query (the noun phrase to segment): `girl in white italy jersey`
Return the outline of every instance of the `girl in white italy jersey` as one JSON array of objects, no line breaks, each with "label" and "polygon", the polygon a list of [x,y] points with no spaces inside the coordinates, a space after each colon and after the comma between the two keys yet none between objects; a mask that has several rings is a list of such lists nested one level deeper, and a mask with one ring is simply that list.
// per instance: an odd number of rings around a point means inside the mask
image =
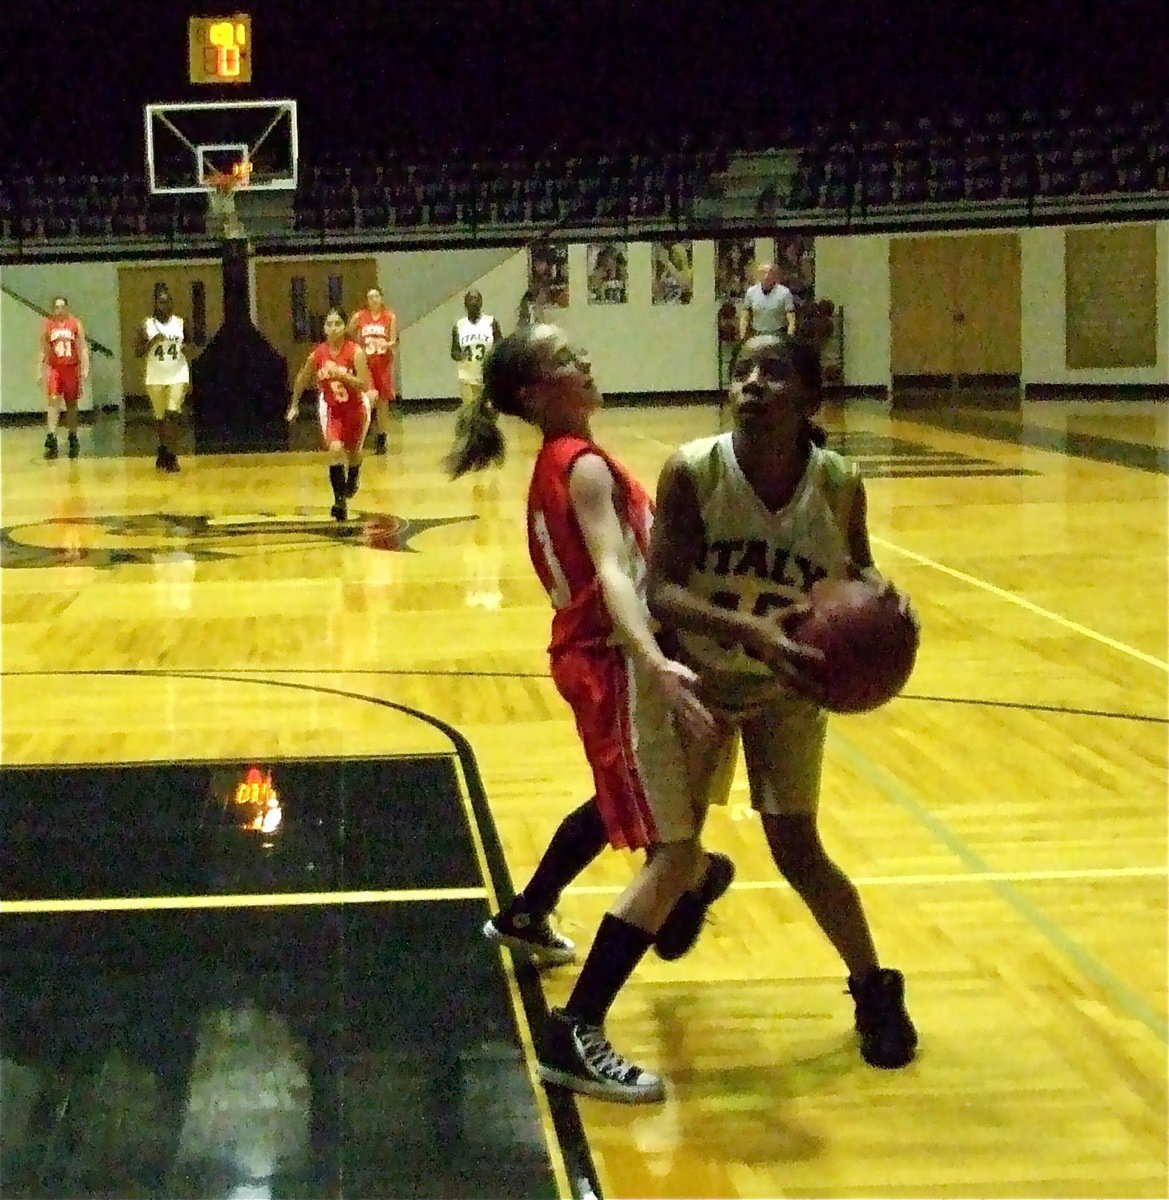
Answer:
[{"label": "girl in white italy jersey", "polygon": [[184,321],[174,312],[172,299],[168,289],[160,287],[156,289],[154,313],[143,322],[138,332],[136,348],[137,356],[145,358],[144,383],[151,405],[158,433],[157,469],[173,472],[179,471],[179,463],[173,449],[176,419],[181,411],[190,381],[190,367],[184,352],[185,344]]},{"label": "girl in white italy jersey", "polygon": [[732,367],[728,401],[735,425],[731,432],[686,444],[668,460],[660,480],[648,569],[647,597],[653,615],[680,638],[680,659],[699,672],[702,696],[721,717],[721,734],[704,764],[712,780],[726,773],[742,740],[751,797],[778,869],[803,901],[846,965],[863,1058],[873,1066],[901,1068],[914,1057],[917,1035],[905,1007],[903,975],[880,964],[859,893],[821,845],[817,815],[827,719],[811,685],[792,670],[791,645],[778,618],[803,602],[816,580],[860,574],[882,584],[871,557],[864,490],[857,465],[824,447],[824,431],[811,420],[822,400],[819,354],[814,345],[778,334],[757,335],[744,343]]},{"label": "girl in white italy jersey", "polygon": [[452,328],[451,336],[450,357],[456,362],[462,414],[468,414],[482,392],[483,364],[487,352],[503,337],[497,318],[482,312],[482,296],[478,290],[472,289],[464,297],[465,317],[459,319]]}]

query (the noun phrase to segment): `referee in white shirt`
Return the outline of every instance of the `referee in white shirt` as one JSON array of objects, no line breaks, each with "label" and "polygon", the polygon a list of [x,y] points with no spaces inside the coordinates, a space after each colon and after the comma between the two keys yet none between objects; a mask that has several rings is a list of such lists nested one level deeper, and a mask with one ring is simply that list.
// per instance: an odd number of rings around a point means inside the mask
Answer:
[{"label": "referee in white shirt", "polygon": [[747,289],[744,298],[744,320],[742,337],[744,341],[755,334],[776,333],[794,336],[796,327],[795,306],[794,296],[788,288],[779,282],[779,273],[775,265],[768,263],[758,268],[758,281]]}]

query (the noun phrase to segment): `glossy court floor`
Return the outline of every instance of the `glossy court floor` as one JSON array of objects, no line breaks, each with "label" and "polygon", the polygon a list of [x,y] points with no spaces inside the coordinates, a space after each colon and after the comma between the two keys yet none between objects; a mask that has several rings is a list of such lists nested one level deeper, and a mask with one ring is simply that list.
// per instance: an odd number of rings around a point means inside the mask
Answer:
[{"label": "glossy court floor", "polygon": [[[694,953],[675,965],[647,958],[610,1017],[614,1042],[670,1079],[668,1103],[645,1111],[576,1099],[536,1083],[532,1049],[545,1007],[565,999],[575,973],[519,971],[478,937],[485,914],[525,880],[558,819],[589,787],[568,715],[546,677],[547,607],[523,550],[523,493],[534,438],[515,424],[504,470],[452,485],[438,468],[453,423],[448,413],[407,413],[394,425],[389,456],[369,459],[349,524],[329,520],[327,482],[306,428],[272,453],[189,455],[175,478],[154,472],[148,430],[108,413],[83,431],[81,459],[43,463],[36,427],[0,433],[0,593],[3,640],[0,952],[0,1194],[5,1196],[374,1197],[407,1196],[1166,1195],[1166,1169],[1166,407],[1163,403],[1047,402],[906,410],[859,402],[824,413],[834,441],[866,470],[877,561],[913,595],[925,627],[922,654],[906,694],[876,714],[833,721],[824,781],[824,840],[861,887],[884,960],[905,970],[923,1049],[905,1072],[873,1072],[857,1057],[841,966],[771,865],[739,779],[729,808],[712,813],[707,841],[735,857],[739,876]],[[596,433],[649,484],[672,446],[717,426],[710,405],[604,411]],[[582,945],[635,863],[606,853],[562,899],[562,925]]]}]

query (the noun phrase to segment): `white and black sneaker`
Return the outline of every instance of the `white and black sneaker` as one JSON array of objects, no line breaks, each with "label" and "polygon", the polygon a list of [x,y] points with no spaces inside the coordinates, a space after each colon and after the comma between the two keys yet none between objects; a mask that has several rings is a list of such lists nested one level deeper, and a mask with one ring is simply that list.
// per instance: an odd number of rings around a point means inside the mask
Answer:
[{"label": "white and black sneaker", "polygon": [[577,1021],[561,1009],[552,1009],[549,1014],[539,1066],[539,1076],[545,1082],[602,1099],[632,1104],[657,1103],[665,1098],[665,1085],[661,1078],[630,1062],[614,1050],[601,1027]]},{"label": "white and black sneaker", "polygon": [[545,966],[562,965],[574,960],[576,947],[573,941],[553,929],[547,917],[537,917],[521,911],[514,913],[503,911],[487,921],[482,929],[483,937],[497,945],[505,946],[536,964]]}]

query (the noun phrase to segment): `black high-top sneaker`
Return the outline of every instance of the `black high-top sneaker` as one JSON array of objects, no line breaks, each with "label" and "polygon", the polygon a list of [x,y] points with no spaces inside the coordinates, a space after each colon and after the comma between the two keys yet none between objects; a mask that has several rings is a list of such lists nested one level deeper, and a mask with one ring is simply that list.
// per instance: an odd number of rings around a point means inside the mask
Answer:
[{"label": "black high-top sneaker", "polygon": [[655,1103],[664,1099],[665,1087],[662,1079],[630,1062],[614,1050],[600,1027],[578,1021],[563,1010],[553,1009],[549,1014],[539,1066],[539,1075],[542,1080],[591,1096],[630,1104]]},{"label": "black high-top sneaker", "polygon": [[882,968],[870,972],[860,983],[850,977],[847,987],[855,1002],[855,1022],[861,1043],[861,1055],[868,1064],[881,1068],[893,1069],[905,1066],[914,1058],[917,1042],[917,1033],[904,1003],[904,976],[897,970]]}]

